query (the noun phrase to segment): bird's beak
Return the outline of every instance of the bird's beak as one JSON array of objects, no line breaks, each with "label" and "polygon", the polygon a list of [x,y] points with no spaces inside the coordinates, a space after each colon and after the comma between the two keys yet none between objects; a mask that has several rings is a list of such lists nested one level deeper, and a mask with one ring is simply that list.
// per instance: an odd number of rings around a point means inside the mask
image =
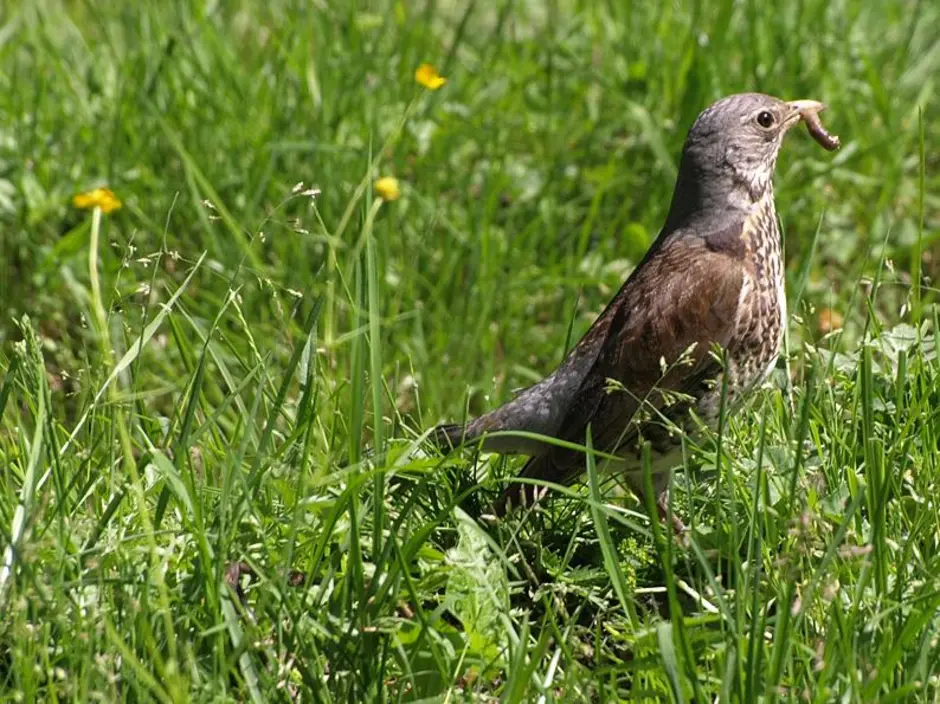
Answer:
[{"label": "bird's beak", "polygon": [[826,110],[826,105],[818,101],[812,100],[795,100],[786,103],[790,110],[790,113],[787,119],[787,123],[791,125],[795,124],[807,114],[815,114]]}]

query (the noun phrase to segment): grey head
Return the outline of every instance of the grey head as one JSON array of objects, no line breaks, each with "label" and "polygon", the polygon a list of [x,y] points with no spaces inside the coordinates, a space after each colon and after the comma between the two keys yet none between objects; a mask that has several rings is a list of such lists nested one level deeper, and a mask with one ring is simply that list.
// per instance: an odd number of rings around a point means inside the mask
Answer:
[{"label": "grey head", "polygon": [[751,208],[772,190],[772,180],[777,158],[784,136],[805,114],[820,112],[825,106],[813,100],[784,101],[771,96],[757,93],[744,93],[723,98],[701,112],[689,132],[683,149],[676,186],[665,231],[692,225],[706,226]]}]

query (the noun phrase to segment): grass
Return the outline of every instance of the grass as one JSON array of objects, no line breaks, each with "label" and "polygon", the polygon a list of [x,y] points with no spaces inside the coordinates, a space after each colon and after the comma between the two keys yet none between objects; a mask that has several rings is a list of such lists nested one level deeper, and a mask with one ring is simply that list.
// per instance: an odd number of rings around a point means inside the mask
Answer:
[{"label": "grass", "polygon": [[[940,101],[940,8],[929,2],[674,3],[528,2],[235,2],[115,3],[39,0],[0,7],[0,445],[0,690],[5,700],[611,701],[940,701],[940,413],[935,279],[940,271]],[[487,509],[521,461],[466,453],[441,458],[424,440],[433,424],[489,409],[551,369],[589,324],[651,242],[666,212],[683,135],[698,111],[717,97],[744,89],[826,101],[826,121],[846,146],[830,157],[801,132],[790,137],[778,166],[777,201],[785,234],[790,320],[787,354],[765,390],[710,437],[688,443],[688,468],[674,478],[674,509],[694,528],[689,546],[676,545],[630,494],[596,472],[537,511],[491,522]],[[99,185],[113,187],[124,208],[100,219],[71,206],[72,195]],[[436,93],[416,85],[413,70],[429,60],[449,79]],[[402,181],[401,200],[377,200],[371,183],[386,174]]]}]

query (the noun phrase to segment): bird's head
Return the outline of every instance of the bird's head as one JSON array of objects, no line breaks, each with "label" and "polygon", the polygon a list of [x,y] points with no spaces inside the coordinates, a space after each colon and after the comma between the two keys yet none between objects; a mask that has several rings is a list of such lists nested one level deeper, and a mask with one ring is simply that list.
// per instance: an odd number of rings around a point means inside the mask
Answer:
[{"label": "bird's head", "polygon": [[698,117],[689,132],[683,150],[671,219],[676,216],[689,215],[700,209],[712,211],[746,210],[772,190],[772,179],[777,157],[784,137],[805,115],[823,110],[824,104],[810,100],[785,101],[764,94],[746,93],[729,96],[720,100],[704,110]]}]

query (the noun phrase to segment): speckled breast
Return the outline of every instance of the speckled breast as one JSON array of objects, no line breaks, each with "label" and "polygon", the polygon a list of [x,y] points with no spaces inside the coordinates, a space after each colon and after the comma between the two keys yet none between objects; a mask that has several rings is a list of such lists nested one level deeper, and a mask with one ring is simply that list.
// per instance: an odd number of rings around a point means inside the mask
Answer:
[{"label": "speckled breast", "polygon": [[[780,352],[786,316],[786,304],[779,232],[773,201],[772,197],[761,202],[746,222],[742,233],[747,249],[749,264],[740,295],[734,331],[727,349],[728,368],[727,372],[728,392],[725,407],[732,409],[765,380],[775,365]],[[721,411],[722,379],[720,373],[717,378],[703,380],[702,388],[693,404],[696,416],[710,426],[716,427]],[[668,429],[668,425],[651,424],[643,428],[643,438],[651,442],[654,456],[662,455],[665,462],[656,461],[663,466],[682,457],[676,454],[680,443],[679,435]],[[688,405],[680,403],[664,411],[665,418],[680,424],[686,432],[693,433],[698,426],[688,414]],[[632,445],[620,453],[635,465],[639,460],[639,448]]]},{"label": "speckled breast", "polygon": [[786,302],[779,230],[772,197],[765,200],[745,224],[745,237],[752,266],[742,289],[734,335],[729,345],[729,390],[735,400],[763,382],[775,366],[780,351],[786,319]]},{"label": "speckled breast", "polygon": [[[740,295],[735,328],[727,349],[728,368],[727,373],[728,393],[725,405],[732,407],[743,400],[753,389],[765,380],[775,365],[780,352],[786,316],[786,304],[778,225],[772,197],[761,202],[746,222],[742,234],[746,246],[749,264]],[[697,416],[714,427],[720,414],[722,381],[720,377],[711,381],[708,389],[699,399],[696,405]]]}]

